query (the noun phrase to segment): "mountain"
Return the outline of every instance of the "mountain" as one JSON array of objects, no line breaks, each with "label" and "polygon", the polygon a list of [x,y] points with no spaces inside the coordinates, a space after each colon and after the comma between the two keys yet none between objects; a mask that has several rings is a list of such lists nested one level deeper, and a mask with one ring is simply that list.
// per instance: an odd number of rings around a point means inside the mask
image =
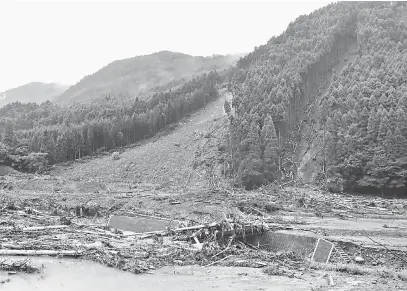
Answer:
[{"label": "mountain", "polygon": [[10,89],[0,94],[0,107],[4,106],[4,105],[18,101],[22,103],[27,103],[32,102],[37,103],[41,103],[48,100],[51,101],[56,97],[63,93],[68,87],[67,85],[52,83],[32,82],[16,88]]},{"label": "mountain", "polygon": [[407,171],[407,11],[406,2],[337,2],[300,17],[290,24],[284,33],[271,39],[239,61],[231,87],[233,91],[233,105],[236,115],[230,127],[236,148],[234,166],[238,180],[248,188],[284,177],[295,177],[306,183],[316,183],[334,191],[353,191],[365,193],[398,194],[405,195]]},{"label": "mountain", "polygon": [[[219,138],[218,150],[226,153],[217,165],[208,160],[207,164],[214,168],[222,168],[222,175],[238,185],[251,189],[267,183],[286,184],[296,178],[298,182],[317,184],[328,190],[405,196],[407,192],[407,8],[406,2],[336,2],[294,20],[281,35],[274,37],[239,60],[236,65],[228,70],[201,74],[179,83],[181,74],[169,74],[163,63],[179,72],[203,71],[211,65],[220,66],[213,58],[204,58],[164,52],[113,63],[69,89],[79,95],[62,94],[68,102],[90,100],[102,95],[86,95],[87,90],[99,90],[112,93],[114,83],[119,93],[129,94],[120,89],[135,85],[134,92],[140,92],[139,84],[153,87],[172,78],[175,86],[170,90],[158,90],[146,98],[102,98],[97,102],[79,103],[69,107],[45,103],[40,106],[16,104],[0,109],[0,129],[3,128],[3,160],[8,165],[31,171],[44,164],[72,160],[107,150],[114,151],[166,130],[171,130],[178,121],[186,122],[188,116],[218,99],[222,88],[231,92],[231,105],[225,102],[224,109],[228,114],[226,139]],[[203,140],[211,134],[196,131],[196,140]],[[175,144],[180,151],[190,145]],[[125,63],[139,64],[124,70]],[[132,81],[132,75],[143,81]],[[116,77],[110,82],[109,74]],[[185,67],[178,64],[190,63]]]},{"label": "mountain", "polygon": [[221,70],[234,65],[240,56],[236,55],[227,55],[225,56],[217,55],[210,57],[192,56],[185,54],[166,51],[161,51],[148,55],[135,57],[127,59],[115,61],[109,64],[93,74],[85,77],[76,84],[72,86],[61,95],[56,101],[62,104],[71,104],[77,102],[84,103],[94,99],[103,98],[107,96],[124,97],[133,97],[154,87],[165,84],[177,79],[188,78],[194,75],[213,70]]}]

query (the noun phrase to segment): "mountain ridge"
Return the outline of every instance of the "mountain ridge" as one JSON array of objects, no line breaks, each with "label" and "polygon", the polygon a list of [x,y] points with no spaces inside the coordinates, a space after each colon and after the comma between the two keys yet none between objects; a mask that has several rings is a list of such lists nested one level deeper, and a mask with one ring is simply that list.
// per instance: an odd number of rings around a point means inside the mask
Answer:
[{"label": "mountain ridge", "polygon": [[35,81],[13,88],[12,88],[0,93],[0,107],[13,102],[30,103],[28,102],[41,103],[47,101],[47,100],[52,101],[58,96],[64,92],[69,86],[64,84],[56,83],[50,83],[44,82]]},{"label": "mountain ridge", "polygon": [[84,103],[103,98],[107,96],[126,97],[134,97],[155,87],[166,84],[177,79],[185,78],[188,79],[201,73],[216,70],[222,70],[233,66],[241,55],[214,55],[209,57],[195,56],[177,52],[173,52],[165,50],[146,55],[142,55],[114,61],[108,64],[92,74],[84,77],[78,82],[70,87],[56,99],[56,102],[61,104]]}]

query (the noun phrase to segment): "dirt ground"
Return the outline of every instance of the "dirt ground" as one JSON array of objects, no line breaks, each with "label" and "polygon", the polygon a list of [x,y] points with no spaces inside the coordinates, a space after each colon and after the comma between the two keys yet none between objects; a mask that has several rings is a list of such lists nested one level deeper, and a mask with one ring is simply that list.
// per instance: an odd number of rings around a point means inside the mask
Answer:
[{"label": "dirt ground", "polygon": [[[0,208],[1,252],[29,250],[33,251],[74,251],[68,256],[79,256],[108,266],[138,274],[168,266],[208,265],[241,267],[274,268],[271,274],[302,280],[305,285],[315,280],[316,276],[329,273],[335,278],[335,286],[322,285],[312,290],[407,290],[407,201],[399,199],[385,199],[374,197],[327,193],[311,186],[264,187],[251,192],[232,188],[213,165],[220,165],[225,153],[219,148],[225,141],[227,119],[222,108],[224,100],[231,97],[225,93],[221,98],[162,134],[123,151],[117,161],[107,155],[56,167],[47,175],[9,173],[0,179]],[[201,250],[197,249],[185,238],[194,234],[189,231],[177,234],[166,235],[163,239],[154,235],[129,235],[105,228],[111,214],[125,214],[129,212],[184,221],[184,227],[215,222],[221,224],[230,220],[241,222],[253,221],[285,227],[290,232],[301,233],[329,240],[342,250],[349,262],[333,258],[330,264],[313,268],[306,260],[283,253],[273,254],[239,244],[229,244],[208,239]],[[259,283],[258,288],[253,290],[270,290]],[[363,262],[355,263],[356,257],[361,257]],[[57,225],[63,227],[54,229],[46,227]]]}]

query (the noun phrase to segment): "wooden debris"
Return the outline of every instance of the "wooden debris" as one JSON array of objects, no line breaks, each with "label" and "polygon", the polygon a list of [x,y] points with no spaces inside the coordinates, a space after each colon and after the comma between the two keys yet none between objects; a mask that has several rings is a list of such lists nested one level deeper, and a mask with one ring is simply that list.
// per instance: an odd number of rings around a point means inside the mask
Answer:
[{"label": "wooden debris", "polygon": [[49,226],[28,227],[20,229],[12,227],[6,227],[0,228],[0,231],[15,230],[19,230],[25,232],[35,231],[46,230],[50,230],[68,228],[69,226],[67,225],[53,225]]},{"label": "wooden debris", "polygon": [[234,255],[229,255],[221,259],[206,265],[203,267],[208,267],[216,264],[227,259],[232,256]]},{"label": "wooden debris", "polygon": [[81,251],[65,250],[12,250],[0,249],[0,255],[13,256],[40,256],[44,255],[51,256],[57,256],[61,255],[66,256],[80,256],[82,252]]}]

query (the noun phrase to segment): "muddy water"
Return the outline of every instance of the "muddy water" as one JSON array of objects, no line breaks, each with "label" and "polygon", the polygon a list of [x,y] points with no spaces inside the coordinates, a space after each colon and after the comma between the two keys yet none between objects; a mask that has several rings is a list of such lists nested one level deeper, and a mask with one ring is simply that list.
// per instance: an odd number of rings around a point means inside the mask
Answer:
[{"label": "muddy water", "polygon": [[276,291],[295,290],[299,291],[310,290],[312,286],[317,286],[324,282],[322,278],[315,278],[311,280],[290,279],[286,277],[264,275],[260,269],[244,268],[211,267],[207,268],[197,266],[179,267],[166,267],[155,271],[151,274],[136,275],[111,268],[92,262],[79,260],[59,259],[42,257],[40,258],[32,258],[32,263],[36,265],[44,264],[44,269],[41,275],[25,274],[8,275],[0,272],[0,281],[10,277],[10,282],[0,284],[0,290],[11,291],[39,290],[44,291],[68,290],[83,291],[125,291],[129,290],[167,291],[171,290],[184,291],[194,290],[201,291],[214,289],[219,290],[271,290]]}]

